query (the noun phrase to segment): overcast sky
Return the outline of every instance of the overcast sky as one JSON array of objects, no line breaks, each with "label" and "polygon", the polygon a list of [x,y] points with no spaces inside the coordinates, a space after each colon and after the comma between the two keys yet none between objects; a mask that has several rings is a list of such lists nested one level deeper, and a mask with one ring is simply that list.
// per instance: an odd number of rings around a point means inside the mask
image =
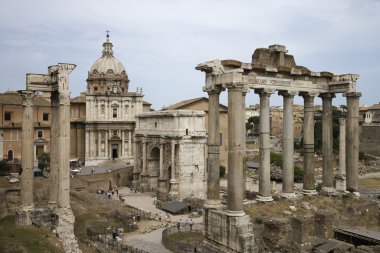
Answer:
[{"label": "overcast sky", "polygon": [[[285,45],[290,54],[294,55],[297,65],[305,66],[314,71],[330,71],[336,74],[353,73],[361,74],[358,83],[358,90],[362,92],[361,104],[371,105],[380,101],[380,8],[380,2],[375,0],[275,0],[258,1],[248,0],[193,0],[189,1],[159,0],[141,0],[137,1],[117,0],[78,0],[50,1],[0,0],[0,91],[25,89],[25,73],[47,73],[47,67],[61,62],[73,63],[77,65],[70,78],[70,87],[73,97],[86,90],[86,80],[88,71],[93,63],[101,56],[102,44],[105,40],[106,30],[110,30],[110,40],[114,46],[114,56],[123,63],[130,80],[130,91],[135,91],[137,86],[142,87],[145,98],[156,109],[187,99],[203,96],[204,74],[194,69],[198,63],[215,59],[234,59],[250,63],[253,51],[257,48],[277,44]],[[252,92],[247,95],[246,105],[259,103],[258,96]],[[281,105],[282,97],[272,94],[271,105]],[[333,104],[345,104],[345,99],[338,95]],[[221,100],[226,105],[226,95]],[[295,102],[302,103],[302,99],[298,98]],[[316,99],[316,103],[321,103],[320,99]]]}]

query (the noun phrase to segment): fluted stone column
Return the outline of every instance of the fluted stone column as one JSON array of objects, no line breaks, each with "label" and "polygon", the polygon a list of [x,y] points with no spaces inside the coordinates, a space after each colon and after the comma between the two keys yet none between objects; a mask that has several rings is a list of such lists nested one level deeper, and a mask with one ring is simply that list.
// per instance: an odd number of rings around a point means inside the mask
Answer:
[{"label": "fluted stone column", "polygon": [[228,160],[228,175],[227,190],[228,194],[227,199],[227,209],[226,214],[230,216],[242,216],[246,214],[243,209],[244,189],[243,183],[244,178],[243,173],[244,145],[242,135],[245,135],[245,131],[242,131],[242,125],[245,121],[242,113],[243,85],[234,83],[227,86],[228,90]]},{"label": "fluted stone column", "polygon": [[302,93],[304,100],[304,110],[303,139],[304,165],[304,173],[303,186],[303,190],[305,194],[314,194],[316,193],[314,185],[314,142],[314,97],[317,95],[313,93]]},{"label": "fluted stone column", "polygon": [[170,189],[169,193],[173,196],[176,196],[178,193],[178,182],[175,176],[176,172],[175,155],[175,142],[176,141],[172,140],[171,145],[171,178],[169,182],[170,182]]},{"label": "fluted stone column", "polygon": [[270,97],[273,91],[263,89],[259,89],[254,92],[260,95],[260,138],[259,157],[260,161],[259,180],[259,194],[256,200],[263,201],[273,201],[271,194],[270,171],[270,106]]},{"label": "fluted stone column", "polygon": [[346,153],[346,119],[344,118],[340,118],[339,121],[340,126],[339,139],[339,172],[345,175],[346,173],[346,157],[345,159]]},{"label": "fluted stone column", "polygon": [[350,92],[343,95],[347,98],[347,114],[346,137],[346,179],[347,177],[346,186],[347,190],[353,192],[358,192],[358,175],[359,153],[359,98],[362,94],[358,92]]},{"label": "fluted stone column", "polygon": [[58,189],[58,207],[63,208],[70,208],[70,172],[68,168],[69,167],[70,153],[70,93],[67,89],[59,92],[59,104],[58,108],[59,112],[59,124],[57,128],[58,130],[58,148],[59,152],[58,157],[58,180],[59,184]]},{"label": "fluted stone column", "polygon": [[138,142],[136,136],[133,141],[133,160],[134,164],[133,171],[133,180],[132,184],[135,188],[137,186],[139,178],[140,171],[139,168],[138,149]]},{"label": "fluted stone column", "polygon": [[217,88],[213,88],[213,89],[206,90],[209,96],[208,131],[208,147],[207,174],[207,198],[205,206],[207,208],[217,208],[221,206],[220,193],[220,174],[219,170],[220,164],[220,153],[219,149],[220,143],[220,131],[219,108],[219,97],[221,90]]},{"label": "fluted stone column", "polygon": [[[59,122],[59,112],[58,108],[59,102],[59,95],[56,91],[51,93],[51,113],[52,117],[51,122],[51,127],[50,150],[50,172],[49,179],[50,177],[49,198],[49,206],[53,208],[57,206],[58,200],[58,158],[59,154],[58,139],[59,134],[58,130]],[[86,149],[86,158],[88,158],[88,149]],[[86,138],[86,148],[88,147],[88,143]],[[86,131],[86,137],[88,137],[88,131]]]},{"label": "fluted stone column", "polygon": [[142,153],[143,151],[142,158],[142,175],[145,176],[147,175],[147,148],[146,150],[147,146],[147,142],[144,138],[142,141],[143,147]]},{"label": "fluted stone column", "polygon": [[[319,95],[322,99],[322,153],[323,163],[322,180],[322,184],[323,188],[328,188],[333,189],[334,185],[334,178],[333,163],[332,165],[333,159],[333,143],[332,120],[332,99],[336,95],[331,93],[327,93]],[[327,190],[329,189],[324,189]]]},{"label": "fluted stone column", "polygon": [[105,155],[108,159],[109,157],[109,149],[108,145],[109,133],[106,129],[105,131]]},{"label": "fluted stone column", "polygon": [[[33,193],[33,185],[34,171],[33,173],[34,155],[33,143],[34,137],[34,133],[33,100],[34,92],[28,91],[21,91],[23,109],[22,124],[22,144],[21,151],[22,157],[21,162],[23,170],[21,176],[21,210],[25,212],[29,212],[34,208]],[[27,219],[25,219],[24,224],[19,225],[30,225],[32,220],[28,219],[29,215],[27,215]]]},{"label": "fluted stone column", "polygon": [[124,130],[121,130],[121,136],[122,140],[121,145],[121,157],[124,157],[125,153],[125,134]]},{"label": "fluted stone column", "polygon": [[163,159],[164,149],[164,145],[161,141],[159,149],[160,150],[159,159],[159,179],[164,179],[163,170]]},{"label": "fluted stone column", "polygon": [[293,110],[294,96],[297,95],[297,92],[282,91],[278,94],[283,96],[283,155],[282,172],[283,170],[282,193],[284,197],[295,197],[294,188],[294,138],[293,115]]},{"label": "fluted stone column", "polygon": [[128,133],[128,157],[131,157],[132,153],[132,137],[131,130],[129,130]]}]

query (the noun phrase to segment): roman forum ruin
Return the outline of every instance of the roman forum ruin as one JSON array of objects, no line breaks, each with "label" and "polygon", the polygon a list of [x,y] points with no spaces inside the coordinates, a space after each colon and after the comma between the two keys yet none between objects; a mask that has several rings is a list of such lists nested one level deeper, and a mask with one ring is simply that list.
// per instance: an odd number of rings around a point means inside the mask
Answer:
[{"label": "roman forum ruin", "polygon": [[[244,122],[245,94],[252,89],[260,98],[260,139],[259,158],[260,162],[259,179],[259,190],[257,201],[273,201],[271,194],[270,171],[270,134],[269,111],[270,97],[276,90],[283,99],[284,112],[283,165],[283,181],[282,196],[289,198],[294,197],[293,162],[293,100],[296,95],[302,96],[304,100],[303,144],[304,156],[303,168],[304,172],[303,193],[310,195],[315,194],[313,161],[314,157],[314,98],[318,96],[322,98],[323,107],[322,122],[323,190],[328,192],[334,189],[334,176],[332,164],[332,101],[336,93],[341,93],[347,98],[346,137],[346,154],[340,154],[340,160],[345,160],[346,188],[352,192],[358,192],[359,114],[359,98],[362,94],[356,91],[356,82],[359,76],[355,74],[335,75],[330,72],[314,72],[302,66],[297,66],[293,56],[288,54],[285,46],[279,45],[273,45],[268,48],[257,48],[253,54],[251,63],[245,63],[235,60],[216,60],[198,64],[196,69],[206,73],[204,90],[209,96],[208,155],[208,175],[207,196],[204,221],[205,225],[205,239],[202,252],[253,252],[254,238],[249,216],[245,214],[243,207],[244,195],[244,181],[245,129]],[[219,94],[227,88],[228,94],[228,130],[229,128],[227,207],[223,208],[221,204],[219,189]]]},{"label": "roman forum ruin", "polygon": [[16,224],[19,226],[31,225],[36,216],[33,200],[33,141],[34,137],[32,99],[35,92],[51,92],[51,97],[52,116],[51,133],[51,167],[49,195],[49,209],[54,217],[54,224],[57,234],[61,238],[65,252],[81,252],[78,247],[74,234],[74,222],[75,218],[70,207],[70,172],[68,168],[69,163],[70,145],[70,102],[69,75],[77,65],[64,63],[60,63],[56,65],[48,67],[48,74],[27,74],[26,79],[26,90],[19,91],[23,99],[22,143],[22,167],[23,171],[21,177],[21,206],[16,215]]}]

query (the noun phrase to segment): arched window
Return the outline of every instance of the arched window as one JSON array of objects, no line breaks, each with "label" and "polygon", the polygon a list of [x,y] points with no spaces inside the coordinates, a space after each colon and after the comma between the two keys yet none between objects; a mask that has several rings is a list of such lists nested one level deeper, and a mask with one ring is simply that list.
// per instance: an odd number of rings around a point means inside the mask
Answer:
[{"label": "arched window", "polygon": [[12,161],[13,159],[13,150],[8,150],[8,161]]},{"label": "arched window", "polygon": [[117,108],[113,108],[113,118],[117,118]]}]

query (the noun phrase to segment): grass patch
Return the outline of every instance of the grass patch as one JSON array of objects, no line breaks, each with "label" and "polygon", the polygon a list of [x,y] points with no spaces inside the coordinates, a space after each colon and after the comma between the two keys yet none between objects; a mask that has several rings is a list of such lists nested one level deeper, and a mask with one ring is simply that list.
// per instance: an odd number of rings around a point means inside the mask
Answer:
[{"label": "grass patch", "polygon": [[15,216],[8,216],[0,220],[0,252],[20,252],[39,253],[44,252],[57,253],[62,252],[62,249],[56,246],[55,246],[58,242],[57,238],[46,228],[38,228],[30,226],[22,227],[15,227]]},{"label": "grass patch", "polygon": [[169,235],[169,239],[179,242],[188,243],[195,243],[203,241],[203,235],[202,231],[184,231],[186,232],[181,232],[173,234],[170,237]]},{"label": "grass patch", "polygon": [[363,179],[360,179],[359,181],[359,185],[363,187],[370,188],[380,188],[380,178],[367,178]]}]

